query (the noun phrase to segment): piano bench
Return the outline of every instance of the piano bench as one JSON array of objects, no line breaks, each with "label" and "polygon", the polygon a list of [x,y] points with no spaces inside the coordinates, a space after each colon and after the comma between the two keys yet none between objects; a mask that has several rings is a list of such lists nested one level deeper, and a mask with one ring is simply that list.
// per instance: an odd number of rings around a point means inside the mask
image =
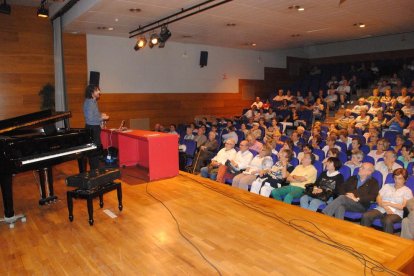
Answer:
[{"label": "piano bench", "polygon": [[69,215],[69,220],[72,222],[74,218],[73,215],[73,198],[85,199],[87,200],[87,204],[89,219],[89,224],[92,226],[94,222],[93,215],[93,198],[99,197],[100,202],[99,204],[101,209],[104,205],[103,200],[103,194],[112,191],[116,189],[117,191],[118,203],[118,207],[121,212],[123,208],[122,201],[122,190],[120,182],[111,182],[104,185],[98,186],[92,189],[80,189],[80,188],[73,190],[67,192],[67,200]]}]

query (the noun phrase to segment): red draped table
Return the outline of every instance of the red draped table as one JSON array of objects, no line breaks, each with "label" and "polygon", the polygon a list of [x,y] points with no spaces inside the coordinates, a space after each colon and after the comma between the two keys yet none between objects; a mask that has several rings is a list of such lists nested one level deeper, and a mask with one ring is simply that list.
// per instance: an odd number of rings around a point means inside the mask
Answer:
[{"label": "red draped table", "polygon": [[118,148],[119,166],[140,166],[148,171],[147,180],[151,181],[159,179],[168,178],[178,175],[179,166],[178,163],[178,135],[141,130],[132,130],[122,131],[106,129],[103,129],[101,133],[101,139],[103,147],[107,148],[111,146]]}]

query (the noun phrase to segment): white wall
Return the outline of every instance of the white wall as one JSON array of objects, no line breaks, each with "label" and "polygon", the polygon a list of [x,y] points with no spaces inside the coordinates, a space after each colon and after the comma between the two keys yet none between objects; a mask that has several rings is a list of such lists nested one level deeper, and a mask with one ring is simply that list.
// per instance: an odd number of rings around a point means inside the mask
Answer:
[{"label": "white wall", "polygon": [[[286,53],[264,52],[249,50],[242,50],[201,45],[176,43],[168,41],[163,49],[155,47],[151,49],[147,46],[139,51],[134,51],[133,47],[135,40],[131,39],[91,35],[87,35],[87,53],[88,71],[100,71],[100,85],[102,90],[113,93],[215,93],[219,92],[228,93],[238,93],[238,79],[264,79],[264,67],[286,67]],[[208,66],[201,68],[199,67],[200,51],[208,51]]]},{"label": "white wall", "polygon": [[318,58],[336,56],[359,54],[368,53],[389,51],[413,49],[414,47],[414,32],[410,33],[376,37],[333,43],[305,47],[304,50],[306,52],[307,58]]}]

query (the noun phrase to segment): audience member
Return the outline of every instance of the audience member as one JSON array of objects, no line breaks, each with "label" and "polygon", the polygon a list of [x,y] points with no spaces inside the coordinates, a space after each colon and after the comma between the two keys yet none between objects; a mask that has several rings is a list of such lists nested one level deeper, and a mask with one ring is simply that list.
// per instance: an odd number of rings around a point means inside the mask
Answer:
[{"label": "audience member", "polygon": [[317,211],[318,207],[322,204],[326,204],[333,200],[333,199],[337,197],[339,188],[343,183],[344,180],[342,174],[338,171],[342,164],[338,158],[333,157],[329,157],[326,162],[327,166],[327,170],[323,172],[318,178],[314,184],[305,184],[305,194],[300,199],[300,206],[313,211]]},{"label": "audience member", "polygon": [[237,175],[233,178],[232,186],[248,191],[248,186],[252,184],[252,183],[257,177],[261,171],[266,170],[270,170],[273,165],[273,161],[271,157],[270,158],[271,153],[271,149],[268,147],[263,147],[261,151],[254,157],[246,169],[241,173]]},{"label": "audience member", "polygon": [[353,175],[353,173],[356,168],[360,168],[362,165],[362,161],[364,157],[364,153],[362,151],[358,150],[354,152],[353,152],[351,156],[351,159],[344,164],[351,169],[351,175]]},{"label": "audience member", "polygon": [[375,163],[375,169],[381,173],[383,177],[383,183],[380,184],[384,184],[387,176],[388,174],[393,172],[397,169],[402,168],[402,166],[396,162],[397,158],[397,157],[396,153],[392,150],[388,150],[384,155],[384,161],[380,161]]},{"label": "audience member", "polygon": [[212,158],[211,162],[208,166],[201,168],[200,172],[202,177],[209,178],[213,180],[216,180],[218,171],[220,165],[224,165],[228,161],[226,160],[234,159],[236,154],[236,150],[234,149],[235,143],[236,145],[235,141],[230,138],[225,142],[225,146],[217,153],[217,155]]},{"label": "audience member", "polygon": [[290,205],[293,199],[299,199],[303,195],[305,188],[305,184],[315,183],[317,175],[317,171],[313,164],[315,160],[314,154],[308,153],[302,158],[302,163],[295,168],[289,175],[287,179],[290,185],[279,188],[272,190],[271,194],[273,198],[279,201],[283,201]]},{"label": "audience member", "polygon": [[249,150],[247,140],[240,141],[240,150],[236,154],[234,158],[229,158],[225,163],[220,165],[218,169],[216,180],[221,183],[225,183],[225,179],[232,179],[236,175],[242,172],[246,168],[247,168],[249,164],[253,158],[253,154]]},{"label": "audience member", "polygon": [[260,97],[256,97],[255,102],[252,103],[251,107],[255,106],[257,110],[261,109],[263,105],[263,103],[260,99]]},{"label": "audience member", "polygon": [[283,149],[279,154],[279,160],[269,169],[266,168],[259,172],[259,175],[256,180],[253,181],[251,187],[250,192],[262,195],[263,196],[268,197],[273,189],[288,185],[286,180],[289,175],[294,169],[293,165],[290,162],[293,157],[293,152],[288,149]]},{"label": "audience member", "polygon": [[403,215],[403,209],[406,205],[407,201],[413,198],[411,190],[407,187],[405,185],[408,175],[407,170],[400,168],[393,171],[393,177],[396,184],[385,184],[381,189],[376,199],[377,207],[364,213],[361,220],[361,225],[366,226],[371,226],[373,222],[376,218],[380,218],[384,232],[393,234],[394,226],[393,228],[394,223],[401,222]]},{"label": "audience member", "polygon": [[327,215],[333,216],[339,219],[344,219],[345,211],[364,212],[369,208],[371,201],[374,201],[378,194],[379,189],[379,185],[376,179],[371,176],[374,171],[374,165],[370,163],[363,163],[359,170],[358,175],[352,176],[345,181],[343,185],[340,186],[339,191],[339,196],[334,200],[328,204],[326,208],[322,212]]}]

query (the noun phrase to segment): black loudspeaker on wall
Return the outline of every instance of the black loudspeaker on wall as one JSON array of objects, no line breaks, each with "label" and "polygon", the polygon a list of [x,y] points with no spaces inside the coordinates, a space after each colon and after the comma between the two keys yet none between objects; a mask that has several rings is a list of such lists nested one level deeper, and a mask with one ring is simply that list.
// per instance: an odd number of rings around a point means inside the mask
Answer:
[{"label": "black loudspeaker on wall", "polygon": [[92,71],[90,71],[89,82],[89,84],[91,84],[95,85],[99,87],[100,76],[100,72]]},{"label": "black loudspeaker on wall", "polygon": [[200,56],[200,67],[202,67],[207,66],[208,56],[208,52],[206,51],[201,51]]}]

